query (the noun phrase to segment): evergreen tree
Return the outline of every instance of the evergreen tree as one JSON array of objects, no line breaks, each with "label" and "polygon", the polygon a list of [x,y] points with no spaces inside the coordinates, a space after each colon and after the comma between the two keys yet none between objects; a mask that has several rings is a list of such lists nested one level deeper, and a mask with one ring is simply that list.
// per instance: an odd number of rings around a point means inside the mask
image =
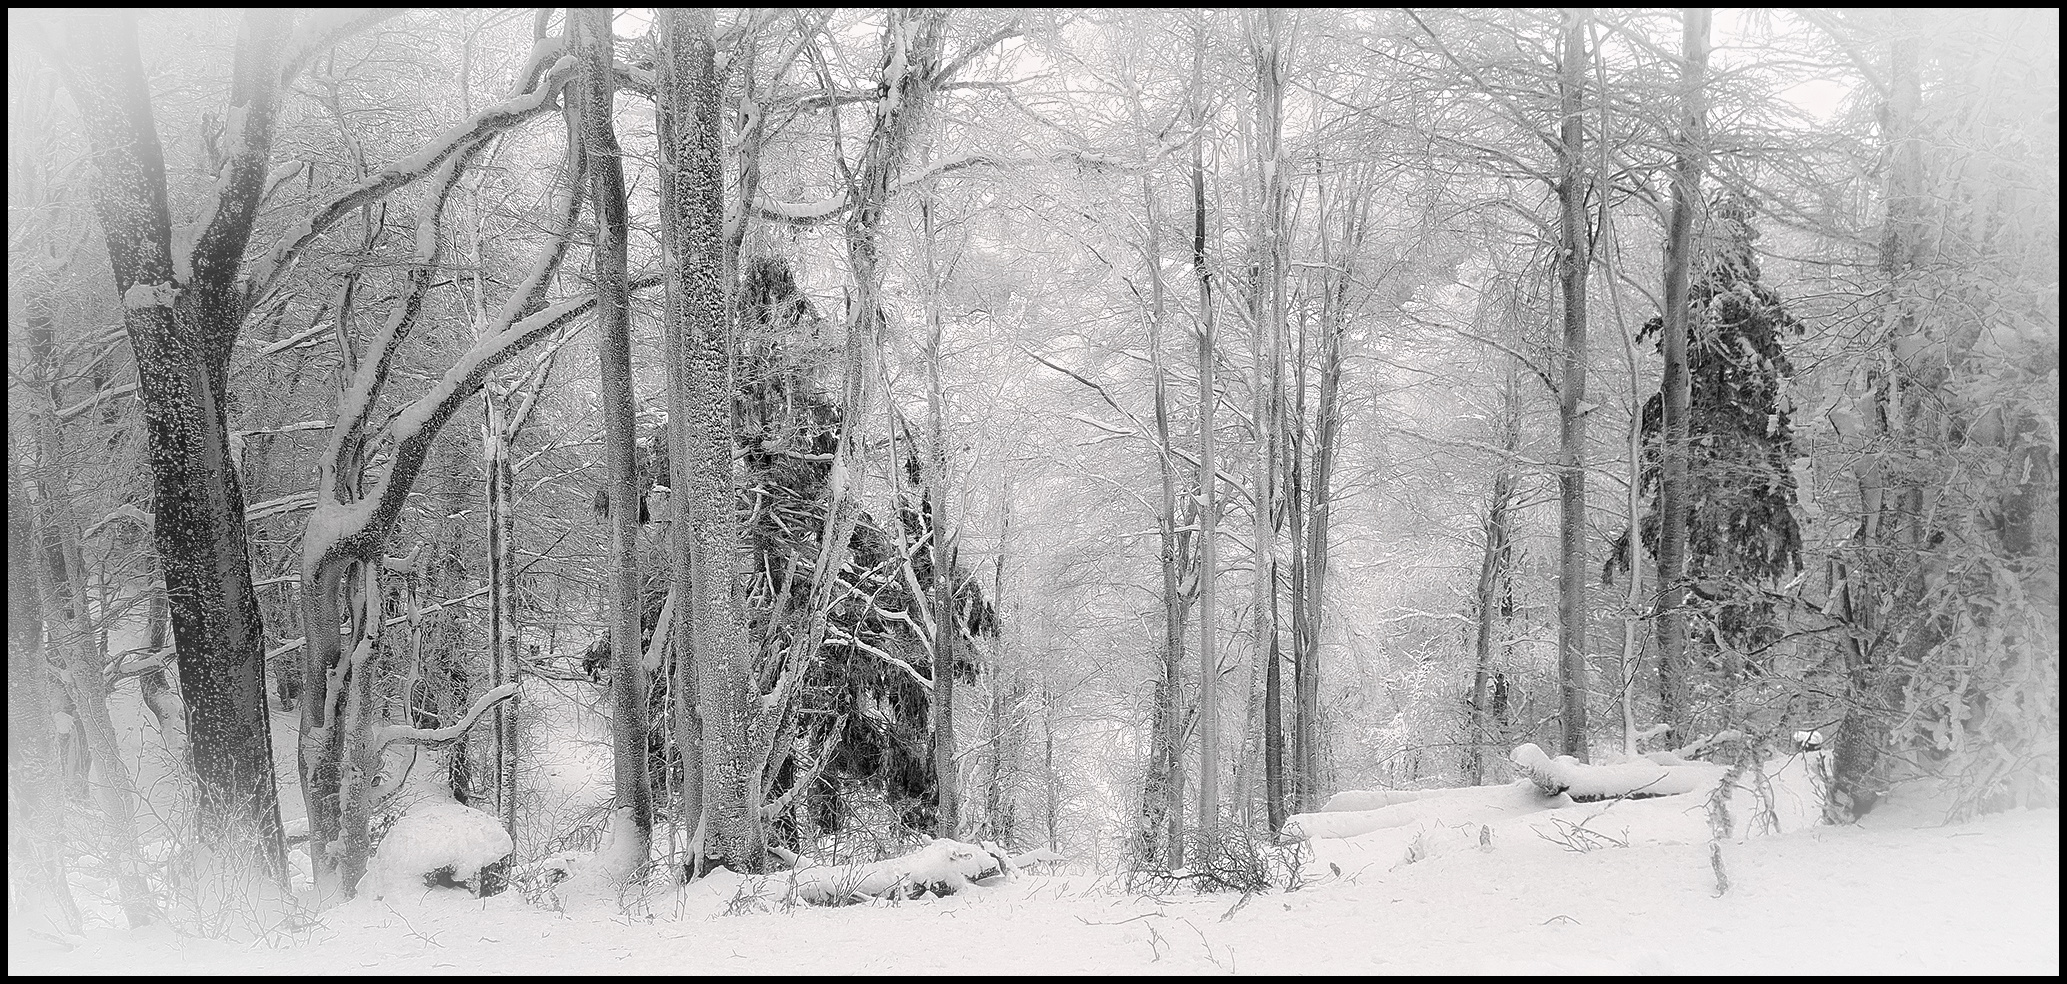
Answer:
[{"label": "evergreen tree", "polygon": [[[1742,657],[1757,652],[1775,639],[1772,603],[1756,588],[1801,567],[1801,533],[1794,515],[1797,489],[1791,466],[1796,456],[1786,387],[1793,370],[1782,341],[1805,330],[1774,291],[1760,282],[1752,201],[1741,193],[1725,192],[1710,204],[1708,261],[1690,292],[1688,367],[1691,384],[1688,469],[1690,499],[1686,578],[1714,633],[1695,630],[1689,649],[1719,660],[1726,677],[1740,673]],[[1641,411],[1646,455],[1641,487],[1648,504],[1641,525],[1642,542],[1655,556],[1659,532],[1658,506],[1663,396],[1654,392]],[[1627,531],[1613,545],[1605,577],[1627,566]],[[1662,318],[1652,317],[1638,335],[1662,346]]]}]

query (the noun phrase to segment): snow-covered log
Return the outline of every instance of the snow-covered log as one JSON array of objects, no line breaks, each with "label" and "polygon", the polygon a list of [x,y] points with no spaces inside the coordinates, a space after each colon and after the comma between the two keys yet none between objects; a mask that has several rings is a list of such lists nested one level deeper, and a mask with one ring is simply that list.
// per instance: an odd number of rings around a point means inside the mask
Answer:
[{"label": "snow-covered log", "polygon": [[1725,775],[1726,767],[1706,763],[1668,764],[1646,761],[1607,765],[1588,765],[1568,756],[1550,757],[1537,745],[1529,743],[1515,749],[1510,758],[1524,776],[1547,795],[1564,794],[1579,802],[1625,797],[1650,797],[1688,793],[1712,783]]},{"label": "snow-covered log", "polygon": [[926,890],[938,895],[951,895],[972,884],[1003,875],[1010,868],[1010,862],[982,846],[939,838],[908,855],[865,864],[809,865],[793,871],[779,887],[786,888],[799,900],[822,903],[842,902],[859,897],[915,897]]}]

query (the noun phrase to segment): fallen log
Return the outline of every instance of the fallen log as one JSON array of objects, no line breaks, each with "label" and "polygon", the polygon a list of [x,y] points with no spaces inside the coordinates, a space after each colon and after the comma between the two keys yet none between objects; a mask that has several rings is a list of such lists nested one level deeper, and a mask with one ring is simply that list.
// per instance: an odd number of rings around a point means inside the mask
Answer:
[{"label": "fallen log", "polygon": [[1650,760],[1607,765],[1589,765],[1569,756],[1550,757],[1537,745],[1530,743],[1516,748],[1511,755],[1511,761],[1524,776],[1546,795],[1563,794],[1580,803],[1621,798],[1643,798],[1690,793],[1719,781],[1727,771],[1727,767],[1705,763],[1661,764]]},{"label": "fallen log", "polygon": [[803,901],[826,904],[869,898],[913,898],[923,894],[951,895],[971,885],[1005,876],[1011,869],[1011,862],[982,846],[938,838],[909,855],[863,864],[820,865],[799,857],[802,866],[789,873],[785,885],[793,897]]}]

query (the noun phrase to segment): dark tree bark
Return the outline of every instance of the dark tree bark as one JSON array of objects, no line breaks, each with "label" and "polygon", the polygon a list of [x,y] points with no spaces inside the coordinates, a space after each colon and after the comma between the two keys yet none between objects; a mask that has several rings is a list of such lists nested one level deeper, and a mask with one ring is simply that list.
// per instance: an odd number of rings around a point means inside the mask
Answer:
[{"label": "dark tree bark", "polygon": [[248,12],[237,42],[228,114],[235,127],[226,144],[236,150],[220,172],[200,222],[174,231],[167,202],[165,167],[130,14],[79,14],[62,19],[63,50],[59,65],[84,120],[98,174],[92,189],[137,366],[153,489],[154,530],[166,584],[193,770],[199,787],[198,831],[207,867],[238,866],[246,859],[272,880],[284,882],[286,870],[265,700],[262,627],[250,573],[243,492],[229,451],[226,388],[229,356],[245,313],[244,299],[236,279],[265,182],[290,13],[271,9]]},{"label": "dark tree bark", "polygon": [[1283,58],[1277,12],[1268,9],[1255,14],[1249,27],[1257,110],[1256,160],[1259,166],[1260,200],[1258,238],[1261,250],[1259,276],[1251,294],[1253,376],[1251,382],[1255,448],[1252,524],[1252,617],[1258,658],[1264,667],[1263,746],[1266,812],[1271,830],[1281,828],[1289,799],[1284,754],[1282,667],[1276,583],[1278,579],[1277,530],[1279,496],[1276,487],[1280,449],[1284,379],[1280,341],[1285,332],[1283,221],[1285,202],[1281,155]]}]

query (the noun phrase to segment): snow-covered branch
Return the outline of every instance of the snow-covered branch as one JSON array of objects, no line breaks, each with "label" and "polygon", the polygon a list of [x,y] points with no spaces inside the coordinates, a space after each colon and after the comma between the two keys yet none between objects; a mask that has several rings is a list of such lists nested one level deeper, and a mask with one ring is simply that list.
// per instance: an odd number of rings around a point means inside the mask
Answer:
[{"label": "snow-covered branch", "polygon": [[381,748],[396,742],[407,742],[418,745],[441,745],[456,741],[467,733],[489,711],[518,694],[519,685],[515,681],[495,687],[480,696],[460,720],[446,727],[429,729],[390,724],[381,728],[376,745]]},{"label": "snow-covered branch", "polygon": [[316,496],[312,490],[283,496],[268,500],[249,506],[245,513],[246,522],[254,522],[273,517],[312,508],[315,504]]},{"label": "snow-covered branch", "polygon": [[[304,539],[304,557],[322,560],[372,543],[367,534],[383,529],[398,516],[434,436],[465,400],[478,393],[489,374],[529,345],[587,312],[595,304],[593,295],[560,301],[503,329],[485,335],[455,361],[430,390],[396,414],[383,431],[395,449],[364,498],[350,503],[319,502]],[[646,289],[661,283],[657,276],[634,279],[631,289]]]},{"label": "snow-covered branch", "polygon": [[[562,56],[553,61],[533,88],[487,108],[451,129],[418,152],[366,178],[293,227],[290,234],[254,265],[250,278],[249,297],[263,296],[313,241],[354,211],[428,175],[454,155],[495,134],[552,110],[554,93],[573,72],[573,58]],[[560,39],[550,39],[533,52],[534,62],[560,51]]]}]

